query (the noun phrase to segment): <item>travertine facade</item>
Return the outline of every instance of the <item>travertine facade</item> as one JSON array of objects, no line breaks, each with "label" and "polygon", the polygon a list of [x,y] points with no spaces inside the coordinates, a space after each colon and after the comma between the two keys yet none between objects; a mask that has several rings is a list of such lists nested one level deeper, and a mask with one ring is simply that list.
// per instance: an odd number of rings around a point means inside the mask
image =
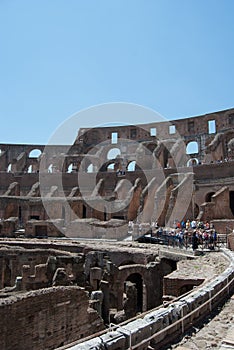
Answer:
[{"label": "travertine facade", "polygon": [[[168,122],[152,123],[143,125],[80,129],[76,140],[72,146],[12,145],[0,144],[0,216],[3,220],[0,224],[0,234],[4,236],[15,235],[18,226],[25,229],[26,236],[60,236],[69,232],[69,236],[100,237],[123,239],[126,235],[126,229],[121,229],[122,225],[130,220],[147,223],[157,220],[160,225],[172,225],[175,220],[198,217],[204,221],[224,219],[230,220],[234,218],[234,169],[233,165],[234,147],[234,108],[225,111]],[[37,157],[33,156],[36,149],[41,154]],[[113,150],[119,154],[112,158]],[[43,191],[43,202],[41,197]]]}]

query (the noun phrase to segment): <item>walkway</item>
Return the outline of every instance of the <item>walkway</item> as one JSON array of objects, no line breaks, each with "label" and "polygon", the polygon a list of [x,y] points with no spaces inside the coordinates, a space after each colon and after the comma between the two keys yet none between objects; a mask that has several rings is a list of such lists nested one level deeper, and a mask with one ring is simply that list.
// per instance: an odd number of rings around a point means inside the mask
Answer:
[{"label": "walkway", "polygon": [[234,294],[226,303],[225,305],[217,310],[216,315],[212,318],[206,319],[206,323],[200,328],[193,327],[192,331],[188,334],[184,336],[182,340],[177,344],[171,345],[165,349],[188,350],[207,350],[211,349],[228,350],[234,349]]}]

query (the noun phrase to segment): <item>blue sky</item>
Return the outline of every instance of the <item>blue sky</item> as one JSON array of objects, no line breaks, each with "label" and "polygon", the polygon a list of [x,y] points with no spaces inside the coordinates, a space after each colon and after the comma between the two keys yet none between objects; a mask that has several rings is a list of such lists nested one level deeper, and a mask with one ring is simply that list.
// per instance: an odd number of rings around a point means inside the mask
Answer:
[{"label": "blue sky", "polygon": [[[198,115],[233,107],[234,57],[233,41],[234,35],[234,1],[228,0],[71,0],[0,0],[0,116],[1,120],[0,143],[25,143],[46,144],[56,128],[70,116],[82,109],[98,104],[113,102],[127,102],[139,104],[154,109],[166,118],[173,119]],[[86,120],[81,120],[81,126],[86,126]]]}]

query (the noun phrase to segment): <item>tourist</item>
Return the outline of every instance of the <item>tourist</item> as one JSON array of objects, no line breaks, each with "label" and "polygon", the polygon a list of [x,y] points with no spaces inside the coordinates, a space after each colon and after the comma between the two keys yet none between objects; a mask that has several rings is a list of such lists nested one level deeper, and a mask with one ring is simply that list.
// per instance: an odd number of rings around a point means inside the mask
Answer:
[{"label": "tourist", "polygon": [[195,220],[192,220],[191,224],[191,228],[194,229],[196,229],[197,225],[197,224]]},{"label": "tourist", "polygon": [[192,238],[192,249],[194,250],[198,249],[198,239],[197,235],[196,230],[194,230]]},{"label": "tourist", "polygon": [[186,229],[187,231],[190,227],[190,223],[189,218],[186,222]]}]

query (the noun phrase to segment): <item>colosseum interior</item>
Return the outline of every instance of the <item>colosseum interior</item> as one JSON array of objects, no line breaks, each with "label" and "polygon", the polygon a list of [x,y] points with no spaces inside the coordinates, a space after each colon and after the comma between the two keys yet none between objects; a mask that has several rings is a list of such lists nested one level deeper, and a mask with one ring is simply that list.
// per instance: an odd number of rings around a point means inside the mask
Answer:
[{"label": "colosseum interior", "polygon": [[[233,290],[234,204],[234,108],[200,116],[148,124],[80,129],[74,142],[71,146],[57,145],[0,144],[0,163],[0,321],[1,327],[0,350],[52,349],[160,349],[178,337],[181,319],[183,332],[208,313],[226,298],[224,288],[228,288],[229,297]],[[217,231],[220,240],[214,251],[174,247],[163,244],[149,244],[138,241],[139,236],[152,234],[152,224],[157,222],[158,227],[174,227],[175,222],[188,220],[207,222]],[[216,254],[224,270],[212,274],[176,274],[180,265],[200,259],[207,254]],[[207,305],[207,294],[210,301]]]}]

